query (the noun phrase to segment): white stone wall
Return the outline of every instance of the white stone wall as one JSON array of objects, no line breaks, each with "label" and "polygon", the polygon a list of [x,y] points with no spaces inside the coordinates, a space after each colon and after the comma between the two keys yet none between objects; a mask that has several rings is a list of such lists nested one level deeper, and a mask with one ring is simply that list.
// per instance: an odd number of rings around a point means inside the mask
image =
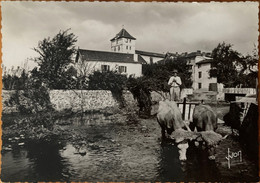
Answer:
[{"label": "white stone wall", "polygon": [[55,110],[60,111],[61,111],[65,109],[70,109],[75,112],[81,110],[81,106],[83,106],[83,110],[86,111],[88,110],[99,109],[107,107],[112,107],[116,105],[117,104],[113,97],[112,98],[112,94],[110,91],[102,90],[51,90],[50,93],[50,97],[51,103],[52,103]]},{"label": "white stone wall", "polygon": [[[55,110],[60,111],[67,109],[70,109],[75,112],[81,111],[81,105],[84,111],[91,110],[95,110],[102,109],[108,107],[117,107],[118,103],[113,97],[111,92],[107,90],[54,90],[50,90],[50,100]],[[2,105],[3,113],[7,113],[18,112],[15,106],[6,105],[9,100],[11,95],[14,91],[6,90],[2,90]],[[133,97],[130,91],[124,91],[123,94],[124,100],[125,98],[126,105],[134,110],[138,109],[137,101]],[[163,100],[162,96],[155,92],[151,92],[152,101],[158,102]],[[181,93],[182,97],[186,97],[186,94],[192,94],[194,90],[190,89],[183,89]],[[156,113],[158,109],[156,105],[152,113]],[[167,94],[166,98],[169,98],[169,94]]]},{"label": "white stone wall", "polygon": [[[67,109],[70,109],[75,112],[80,111],[81,111],[81,106],[83,106],[83,110],[85,111],[90,110],[95,110],[102,109],[108,107],[116,107],[118,106],[118,102],[114,99],[111,92],[107,90],[50,90],[50,100],[55,110],[60,111]],[[11,106],[12,105],[7,105],[8,100],[9,101],[11,94],[15,92],[15,91],[6,90],[2,90],[2,105],[3,113],[7,113],[18,112],[15,105]],[[137,106],[135,101],[132,95],[129,91],[125,91],[123,95],[128,106]]]}]

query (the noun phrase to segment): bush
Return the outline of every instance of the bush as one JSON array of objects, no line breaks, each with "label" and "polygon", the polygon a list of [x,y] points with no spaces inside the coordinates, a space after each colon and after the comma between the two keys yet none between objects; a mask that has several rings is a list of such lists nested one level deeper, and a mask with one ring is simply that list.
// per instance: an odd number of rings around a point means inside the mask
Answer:
[{"label": "bush", "polygon": [[176,69],[178,70],[178,74],[182,81],[181,89],[182,88],[190,88],[192,85],[191,72],[189,72],[190,66],[188,65],[186,60],[180,57],[173,61],[169,59],[165,59],[165,64],[161,64],[143,65],[142,71],[144,76],[155,81],[150,84],[156,85],[155,84],[158,86],[152,86],[157,88],[157,90],[164,91],[169,91],[168,85],[168,81],[173,74],[172,72],[175,68]]},{"label": "bush", "polygon": [[16,105],[19,112],[23,114],[38,114],[39,112],[43,112],[52,111],[53,109],[50,100],[49,93],[47,88],[43,86],[42,86],[38,88],[27,88],[23,90],[16,90],[14,94],[10,97],[9,103],[12,105]]},{"label": "bush", "polygon": [[139,109],[139,115],[144,114],[142,115],[149,116],[150,116],[152,103],[151,98],[151,94],[153,83],[152,85],[153,81],[152,80],[145,77],[141,77],[137,78],[129,78],[127,83],[127,87],[130,92],[132,93],[133,97],[137,100]]},{"label": "bush", "polygon": [[3,84],[3,88],[6,90],[20,90],[25,88],[29,78],[28,73],[23,69],[20,76],[17,76],[16,73],[8,74],[3,76],[2,80]]}]

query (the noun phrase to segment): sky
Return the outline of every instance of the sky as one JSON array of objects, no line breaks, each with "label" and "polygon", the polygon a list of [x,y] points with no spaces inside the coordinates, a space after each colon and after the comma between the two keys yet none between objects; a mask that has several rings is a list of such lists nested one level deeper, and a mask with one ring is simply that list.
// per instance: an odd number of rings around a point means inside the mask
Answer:
[{"label": "sky", "polygon": [[110,39],[114,37],[123,27],[133,36],[137,39],[136,44],[136,49],[144,51],[148,51],[161,53],[172,52],[191,52],[199,50],[203,51],[210,52],[220,43],[224,42],[229,43],[234,45],[234,49],[243,54],[251,54],[255,45],[258,45],[258,2],[206,3],[189,3],[157,2],[48,2],[7,1],[1,2],[2,16],[2,63],[9,68],[13,66],[22,66],[27,60],[31,69],[35,65],[31,59],[39,55],[32,49],[38,46],[38,42],[48,37],[54,37],[59,31],[68,29],[77,36],[77,40],[76,46],[84,49],[110,51]]}]

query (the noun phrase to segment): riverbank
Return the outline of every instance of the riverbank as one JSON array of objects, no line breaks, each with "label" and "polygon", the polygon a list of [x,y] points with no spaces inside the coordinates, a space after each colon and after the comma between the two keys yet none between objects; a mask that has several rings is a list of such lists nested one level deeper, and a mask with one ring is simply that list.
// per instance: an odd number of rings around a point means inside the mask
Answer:
[{"label": "riverbank", "polygon": [[[218,132],[224,135],[229,134],[228,138],[222,141],[217,149],[216,161],[209,161],[206,156],[204,157],[202,152],[195,149],[188,149],[187,160],[184,164],[179,161],[178,149],[174,146],[161,143],[161,130],[154,116],[147,119],[141,119],[137,115],[129,116],[134,111],[107,109],[105,111],[91,112],[85,115],[82,120],[81,115],[73,115],[69,117],[67,112],[62,119],[62,117],[55,121],[54,129],[60,132],[59,138],[52,139],[53,143],[42,143],[25,145],[13,150],[2,152],[2,181],[66,181],[140,181],[238,181],[252,181],[256,180],[257,174],[257,166],[253,161],[249,159],[246,153],[239,144],[238,140],[231,135],[231,129],[223,124],[219,125]],[[236,158],[231,161],[231,169],[228,168],[228,163],[226,159],[228,147],[232,153],[241,150],[243,154],[243,161],[239,162]],[[229,110],[227,106],[219,106],[219,111]]]},{"label": "riverbank", "polygon": [[[54,141],[54,139],[59,139],[59,141],[68,141],[75,142],[82,138],[83,135],[71,127],[76,127],[75,124],[80,125],[87,125],[93,123],[93,125],[100,123],[105,119],[118,120],[123,122],[121,123],[133,122],[135,123],[138,119],[136,112],[132,109],[128,107],[121,109],[114,107],[107,107],[102,109],[96,110],[87,111],[82,114],[73,112],[69,110],[59,111],[54,111],[45,113],[37,117],[34,115],[23,115],[19,113],[6,114],[2,114],[2,119],[3,123],[2,128],[2,139],[3,145],[2,149],[5,151],[11,150],[19,146],[23,146],[27,143],[37,143]],[[43,126],[45,120],[47,124],[45,128],[44,124]]]},{"label": "riverbank", "polygon": [[[42,116],[39,115],[38,118],[32,115],[23,115],[19,113],[2,114],[2,119],[3,123],[2,128],[3,136],[2,134],[3,146],[3,150],[11,150],[13,146],[21,146],[27,143],[32,143],[44,141],[50,141],[57,138],[64,140],[77,141],[82,138],[82,133],[78,132],[72,128],[76,127],[75,124],[81,125],[90,124],[94,125],[100,123],[101,123],[107,119],[115,121],[120,121],[124,124],[131,123],[136,123],[143,120],[137,115],[138,111],[137,106],[129,105],[128,104],[125,108],[121,109],[117,107],[107,107],[102,109],[96,110],[89,110],[82,114],[80,113],[76,113],[70,110],[56,111],[47,112],[42,114]],[[211,104],[212,108],[217,114],[220,119],[223,120],[223,116],[228,112],[229,108],[228,104]],[[158,104],[154,104],[152,108],[152,115],[156,114],[156,109],[158,108]],[[43,124],[46,124],[46,128]]]}]

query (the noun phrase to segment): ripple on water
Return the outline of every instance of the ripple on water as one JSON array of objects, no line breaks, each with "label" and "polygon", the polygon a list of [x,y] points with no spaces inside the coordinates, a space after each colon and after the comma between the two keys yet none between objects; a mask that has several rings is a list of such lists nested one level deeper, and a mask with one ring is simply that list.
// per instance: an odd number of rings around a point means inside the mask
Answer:
[{"label": "ripple on water", "polygon": [[[107,181],[196,181],[201,180],[206,181],[219,180],[234,180],[239,179],[244,181],[247,177],[249,181],[258,174],[255,173],[255,164],[248,160],[248,157],[243,153],[243,164],[235,163],[230,171],[227,167],[227,163],[225,159],[228,147],[235,151],[240,149],[239,143],[235,139],[229,138],[222,141],[217,149],[217,154],[216,161],[208,161],[204,153],[192,148],[188,149],[187,161],[184,163],[179,160],[178,149],[174,146],[160,143],[160,128],[155,119],[140,120],[139,124],[125,124],[125,121],[116,119],[109,116],[104,119],[86,120],[89,122],[80,124],[76,119],[72,118],[71,121],[77,121],[69,127],[76,129],[78,133],[84,134],[86,145],[85,149],[86,153],[82,155],[78,153],[76,148],[71,144],[66,144],[65,147],[45,146],[40,150],[38,146],[31,149],[21,148],[21,152],[15,151],[9,151],[2,154],[2,172],[1,179],[7,181]],[[230,132],[228,128],[221,131],[224,132]],[[43,176],[48,178],[43,180]]]}]

